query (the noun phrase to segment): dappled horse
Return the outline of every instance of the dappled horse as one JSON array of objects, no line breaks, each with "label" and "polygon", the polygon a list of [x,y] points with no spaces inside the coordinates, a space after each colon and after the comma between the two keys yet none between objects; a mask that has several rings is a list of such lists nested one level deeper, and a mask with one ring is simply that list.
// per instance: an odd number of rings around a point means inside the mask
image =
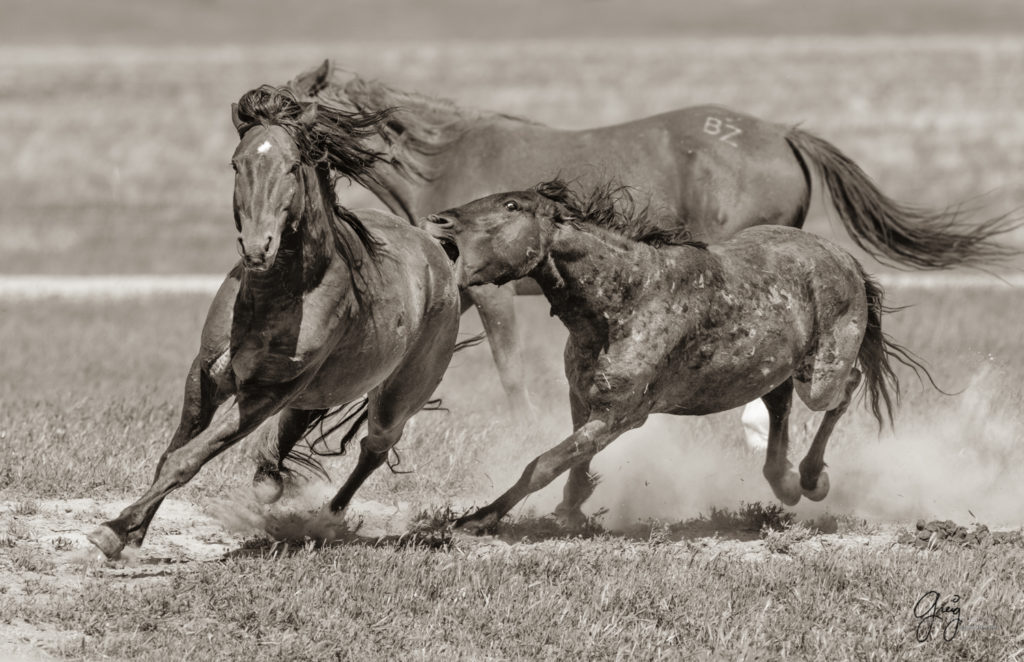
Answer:
[{"label": "dappled horse", "polygon": [[[723,411],[761,397],[771,416],[764,474],[777,497],[790,506],[803,496],[820,501],[830,489],[823,456],[830,435],[863,377],[875,416],[881,425],[900,393],[891,358],[923,370],[913,357],[881,333],[882,293],[851,255],[813,234],[777,226],[752,227],[717,245],[681,240],[685,233],[667,231],[646,221],[643,213],[626,214],[606,187],[582,202],[557,180],[529,190],[493,195],[426,218],[423,223],[457,260],[459,286],[507,282],[527,276],[534,278],[569,333],[564,355],[574,431],[564,441],[530,462],[516,484],[492,503],[459,520],[461,526],[487,530],[521,500],[567,470],[572,470],[556,514],[565,524],[578,524],[583,518],[580,506],[594,490],[594,477],[585,469],[594,455],[625,432],[643,424],[649,414],[703,415]],[[794,389],[811,410],[826,412],[798,474],[787,460],[788,418]]]},{"label": "dappled horse", "polygon": [[[362,143],[388,156],[356,177],[394,212],[411,220],[497,192],[528,188],[538,181],[556,177],[576,181],[588,188],[609,181],[634,187],[643,201],[650,203],[653,223],[664,228],[688,227],[692,239],[713,242],[727,238],[746,227],[768,224],[802,227],[812,198],[809,165],[816,169],[847,232],[860,247],[881,260],[915,268],[938,269],[965,264],[985,266],[1016,251],[993,240],[1015,224],[1002,217],[972,225],[963,222],[957,210],[930,211],[897,203],[883,194],[856,164],[828,142],[803,129],[775,124],[716,105],[695,106],[612,126],[583,130],[563,130],[507,115],[463,108],[449,101],[401,91],[325,64],[302,74],[289,83],[299,95],[324,97],[356,111],[371,113],[394,109]],[[514,407],[525,414],[529,408],[512,307],[513,290],[537,294],[535,283],[521,283],[501,288],[486,284],[467,289],[467,295],[478,307],[502,381]]]},{"label": "dappled horse", "polygon": [[246,93],[235,107],[234,120],[241,139],[231,162],[235,170],[234,212],[242,261],[228,275],[211,305],[202,334],[201,347],[187,378],[181,423],[159,462],[153,483],[143,497],[88,535],[90,540],[111,558],[127,544],[140,545],[163,497],[192,478],[204,464],[279,412],[276,457],[265,457],[256,476],[271,500],[279,495],[283,459],[312,460],[295,449],[297,441],[331,416],[332,408],[354,402],[346,411],[350,426],[343,443],[366,421],[368,428],[355,469],[329,505],[332,511],[343,509],[368,475],[383,463],[409,418],[423,407],[442,378],[456,345],[460,303],[452,263],[429,234],[390,214],[373,211],[352,212],[337,205],[334,176],[349,176],[371,163],[377,155],[359,148],[357,140],[380,118],[297,101],[288,90],[264,87]]}]

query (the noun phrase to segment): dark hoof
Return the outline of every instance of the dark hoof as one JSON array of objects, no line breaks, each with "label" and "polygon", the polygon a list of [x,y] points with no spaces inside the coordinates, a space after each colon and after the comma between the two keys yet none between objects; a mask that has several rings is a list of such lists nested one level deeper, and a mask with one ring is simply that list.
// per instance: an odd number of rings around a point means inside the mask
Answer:
[{"label": "dark hoof", "polygon": [[108,525],[102,525],[88,534],[87,539],[94,545],[101,550],[108,559],[116,559],[126,544]]},{"label": "dark hoof", "polygon": [[827,472],[822,471],[818,477],[816,484],[812,489],[808,489],[801,480],[802,491],[804,496],[813,501],[822,501],[827,495],[830,488],[830,481]]},{"label": "dark hoof", "polygon": [[458,529],[467,534],[479,536],[493,534],[497,527],[498,517],[493,514],[488,514],[481,516],[478,512],[471,515],[460,518],[454,523],[454,528]]},{"label": "dark hoof", "polygon": [[801,500],[802,490],[800,480],[800,475],[790,467],[779,475],[765,470],[764,474],[777,498],[786,506],[794,506]]},{"label": "dark hoof", "polygon": [[278,501],[282,496],[284,487],[281,475],[277,472],[271,472],[257,471],[252,483],[253,491],[256,500],[262,504],[272,504]]},{"label": "dark hoof", "polygon": [[587,522],[587,518],[579,508],[573,509],[568,509],[556,508],[553,514],[555,520],[559,527],[567,530],[574,531],[585,529]]}]

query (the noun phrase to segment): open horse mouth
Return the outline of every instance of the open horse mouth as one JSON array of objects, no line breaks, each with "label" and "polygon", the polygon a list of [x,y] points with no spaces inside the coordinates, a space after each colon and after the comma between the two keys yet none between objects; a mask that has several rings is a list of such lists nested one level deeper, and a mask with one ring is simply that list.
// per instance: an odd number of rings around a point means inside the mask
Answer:
[{"label": "open horse mouth", "polygon": [[438,239],[441,246],[450,260],[454,263],[458,260],[460,253],[457,244],[452,240],[446,237],[443,237]]}]

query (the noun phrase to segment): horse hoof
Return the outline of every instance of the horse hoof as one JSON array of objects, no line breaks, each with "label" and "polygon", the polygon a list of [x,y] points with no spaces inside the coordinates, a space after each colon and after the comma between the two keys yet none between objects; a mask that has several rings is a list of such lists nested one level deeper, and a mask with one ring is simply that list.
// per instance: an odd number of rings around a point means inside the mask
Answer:
[{"label": "horse hoof", "polygon": [[795,470],[790,467],[785,470],[779,477],[773,477],[769,472],[765,472],[765,476],[777,498],[786,506],[794,506],[799,502],[802,494],[802,490],[800,482],[800,476]]},{"label": "horse hoof", "polygon": [[460,518],[455,522],[454,527],[469,535],[480,536],[492,534],[496,528],[498,518],[491,514],[480,517],[476,515],[472,515]]},{"label": "horse hoof", "polygon": [[278,476],[266,473],[258,474],[254,477],[252,486],[254,495],[257,501],[262,504],[267,505],[277,502],[281,497],[283,493],[283,480]]},{"label": "horse hoof", "polygon": [[102,525],[86,535],[87,539],[94,545],[103,552],[107,559],[112,559],[117,558],[126,543],[107,525]]},{"label": "horse hoof", "polygon": [[573,531],[583,529],[587,523],[587,519],[581,510],[577,508],[572,510],[556,508],[553,514],[554,519],[559,526],[561,528]]},{"label": "horse hoof", "polygon": [[804,496],[813,501],[822,501],[827,495],[830,488],[830,483],[828,475],[826,471],[822,471],[817,480],[817,483],[814,489],[809,490],[805,488],[801,488]]}]

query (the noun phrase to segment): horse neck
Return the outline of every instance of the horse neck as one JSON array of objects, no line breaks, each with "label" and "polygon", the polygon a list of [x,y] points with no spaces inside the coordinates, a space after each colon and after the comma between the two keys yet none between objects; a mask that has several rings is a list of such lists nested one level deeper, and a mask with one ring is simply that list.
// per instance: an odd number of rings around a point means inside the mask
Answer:
[{"label": "horse neck", "polygon": [[633,308],[638,291],[646,279],[643,266],[651,263],[653,247],[621,238],[599,230],[584,230],[565,225],[556,230],[546,258],[530,275],[537,281],[551,305],[551,312],[564,323],[572,335],[605,339],[608,321],[620,313]]}]

